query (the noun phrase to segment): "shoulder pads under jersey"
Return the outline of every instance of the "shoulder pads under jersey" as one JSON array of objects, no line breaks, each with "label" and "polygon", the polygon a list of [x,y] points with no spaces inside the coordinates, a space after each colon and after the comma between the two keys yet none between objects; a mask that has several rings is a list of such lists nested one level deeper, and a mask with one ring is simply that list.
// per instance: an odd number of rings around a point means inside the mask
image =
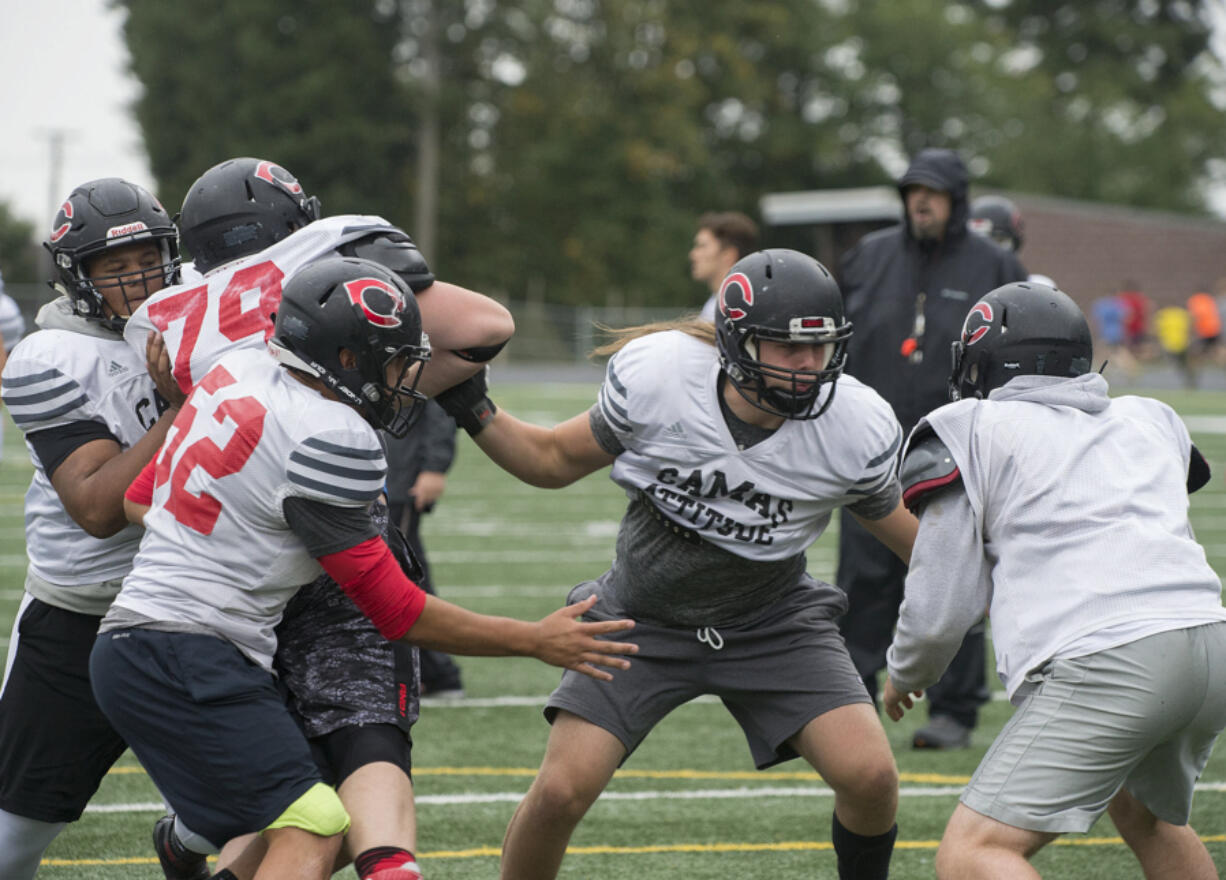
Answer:
[{"label": "shoulder pads under jersey", "polygon": [[408,235],[400,231],[374,233],[344,244],[336,250],[343,255],[371,260],[398,274],[416,295],[434,283],[435,277],[429,269],[424,257]]},{"label": "shoulder pads under jersey", "polygon": [[906,508],[916,514],[920,508],[933,493],[961,482],[961,475],[949,449],[932,428],[925,423],[920,426],[909,442],[899,474],[902,487],[902,499]]}]

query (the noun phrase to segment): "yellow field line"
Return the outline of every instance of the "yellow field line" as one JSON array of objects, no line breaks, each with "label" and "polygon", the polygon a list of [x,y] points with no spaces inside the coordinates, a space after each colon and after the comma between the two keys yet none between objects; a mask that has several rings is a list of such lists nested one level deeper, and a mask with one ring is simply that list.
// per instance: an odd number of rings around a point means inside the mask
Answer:
[{"label": "yellow field line", "polygon": [[[834,848],[829,841],[785,841],[770,843],[733,842],[710,844],[669,844],[638,846],[595,846],[569,847],[566,855],[627,855],[681,853],[725,853],[830,851]],[[157,858],[118,858],[114,859],[44,859],[41,865],[58,867],[157,864]],[[461,850],[418,853],[418,859],[457,859],[500,856],[500,850],[495,847],[479,847]],[[1090,838],[1062,837],[1053,842],[1057,846],[1122,846],[1124,842],[1121,837],[1098,837]],[[900,850],[933,850],[938,846],[939,840],[900,840],[894,846]],[[1226,834],[1200,836],[1204,843],[1226,843]]]},{"label": "yellow field line", "polygon": [[[683,769],[673,770],[649,770],[623,769],[615,772],[614,779],[681,779],[704,780],[754,780],[766,782],[781,780],[815,781],[821,778],[812,771],[781,772],[739,771],[707,771]],[[414,767],[414,776],[476,776],[499,777],[536,777],[538,768],[489,767]],[[964,785],[969,782],[970,776],[929,773],[917,773],[901,772],[900,782],[909,783]],[[143,774],[145,769],[136,765],[112,767],[108,773],[118,775]]]}]

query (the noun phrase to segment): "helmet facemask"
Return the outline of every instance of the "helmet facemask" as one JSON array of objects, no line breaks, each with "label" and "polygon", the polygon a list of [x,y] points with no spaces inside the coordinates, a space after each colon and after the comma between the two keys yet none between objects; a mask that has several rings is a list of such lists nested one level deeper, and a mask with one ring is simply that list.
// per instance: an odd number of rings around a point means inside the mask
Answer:
[{"label": "helmet facemask", "polygon": [[363,401],[362,410],[371,424],[396,438],[404,437],[420,416],[428,399],[417,387],[426,364],[432,355],[427,335],[423,332],[421,345],[384,346],[381,351],[373,346],[359,361],[360,395]]},{"label": "helmet facemask", "polygon": [[[747,402],[770,414],[792,420],[808,420],[817,418],[827,410],[833,401],[838,379],[845,365],[847,342],[851,335],[850,324],[838,325],[833,319],[822,317],[794,317],[790,321],[787,332],[756,326],[737,329],[735,336],[738,350],[735,357],[725,357],[725,371],[733,385]],[[793,370],[763,361],[760,355],[760,340],[797,344],[819,345],[826,348],[823,368],[816,370]]]},{"label": "helmet facemask", "polygon": [[[107,249],[133,244],[147,239],[131,239],[108,242],[107,247],[82,255],[71,255],[63,251],[56,254],[55,259],[62,287],[72,300],[77,313],[116,332],[122,332],[128,318],[116,312],[106,300],[103,290],[115,286],[125,304],[128,316],[134,312],[142,302],[161,290],[178,283],[180,259],[170,237],[160,236],[155,239],[160,255],[159,263],[137,270],[113,274],[88,274],[86,264],[92,258],[102,256]],[[134,302],[128,293],[133,287],[143,291]]]}]

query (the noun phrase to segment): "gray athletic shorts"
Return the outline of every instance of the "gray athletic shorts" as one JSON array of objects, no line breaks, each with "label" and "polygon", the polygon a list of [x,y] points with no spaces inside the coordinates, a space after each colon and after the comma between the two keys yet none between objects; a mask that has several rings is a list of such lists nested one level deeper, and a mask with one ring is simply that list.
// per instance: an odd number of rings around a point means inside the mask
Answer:
[{"label": "gray athletic shorts", "polygon": [[[762,617],[748,625],[689,628],[673,628],[639,622],[631,632],[614,634],[617,640],[628,639],[640,646],[627,671],[615,671],[613,682],[600,681],[568,670],[546,704],[545,715],[551,722],[559,710],[566,710],[610,732],[624,744],[628,757],[659,721],[675,708],[705,693],[719,696],[743,730],[758,770],[798,756],[786,742],[817,716],[846,704],[871,702],[833,619],[846,607],[842,592],[806,577],[797,588],[771,607]],[[588,581],[573,588],[567,602],[574,603],[599,590],[599,581]],[[601,612],[599,602],[587,619],[606,619],[614,615]]]},{"label": "gray athletic shorts", "polygon": [[1226,622],[1164,632],[1086,656],[1054,660],[1027,677],[1023,700],[984,758],[960,800],[972,810],[1018,828],[1053,833],[1088,831],[1123,786],[1162,821],[1181,826],[1188,822],[1194,785],[1209,758],[1216,737],[1226,726]]}]

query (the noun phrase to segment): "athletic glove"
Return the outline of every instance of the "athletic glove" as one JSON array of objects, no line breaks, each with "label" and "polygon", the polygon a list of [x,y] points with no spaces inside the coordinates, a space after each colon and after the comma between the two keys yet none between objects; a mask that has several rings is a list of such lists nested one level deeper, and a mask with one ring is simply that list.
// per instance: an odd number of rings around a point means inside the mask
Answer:
[{"label": "athletic glove", "polygon": [[494,417],[498,409],[487,395],[488,387],[487,381],[488,365],[466,380],[437,395],[434,399],[448,415],[455,419],[456,423],[475,438]]}]

